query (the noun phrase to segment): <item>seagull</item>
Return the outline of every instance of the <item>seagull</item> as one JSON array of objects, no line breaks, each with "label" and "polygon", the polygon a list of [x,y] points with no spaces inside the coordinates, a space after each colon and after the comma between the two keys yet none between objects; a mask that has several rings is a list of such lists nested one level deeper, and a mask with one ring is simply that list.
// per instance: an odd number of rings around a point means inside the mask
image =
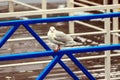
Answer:
[{"label": "seagull", "polygon": [[63,45],[67,47],[71,46],[82,45],[74,41],[74,39],[70,36],[61,31],[57,30],[56,30],[54,26],[51,26],[49,29],[48,33],[47,34],[49,40],[53,43],[58,45],[57,49],[53,51],[58,52],[60,49],[60,45]]}]

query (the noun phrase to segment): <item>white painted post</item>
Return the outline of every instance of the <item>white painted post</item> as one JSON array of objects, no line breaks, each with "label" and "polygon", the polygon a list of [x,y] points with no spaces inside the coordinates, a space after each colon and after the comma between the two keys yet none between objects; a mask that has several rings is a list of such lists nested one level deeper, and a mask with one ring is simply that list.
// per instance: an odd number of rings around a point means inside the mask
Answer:
[{"label": "white painted post", "polygon": [[[75,29],[74,28],[74,21],[69,21],[69,33],[72,34],[73,34]],[[69,8],[73,8],[74,6],[73,1],[75,0],[67,0],[67,7]],[[75,14],[73,13],[69,13],[69,16],[73,16]]]},{"label": "white painted post", "polygon": [[[113,18],[113,22],[112,26],[113,30],[118,30],[119,28],[119,22],[118,18]],[[117,35],[114,35],[118,33],[116,33],[114,34],[113,35],[113,44],[115,44],[119,43],[119,40]],[[117,0],[113,0],[113,4],[118,4],[120,2]],[[113,9],[114,12],[117,12],[119,10],[117,9]]]},{"label": "white painted post", "polygon": [[[110,79],[111,65],[111,56],[110,58],[111,51],[105,51],[105,56],[106,54],[105,61],[105,80],[112,80]],[[104,21],[104,27],[106,31],[106,33],[104,37],[106,38],[104,40],[105,44],[110,44],[111,42],[110,38],[111,40],[110,32],[110,25],[111,23],[110,18],[106,18]],[[108,4],[108,0],[104,0],[104,3],[102,4],[107,5]],[[106,12],[110,12],[110,10],[108,9],[106,9]]]},{"label": "white painted post", "polygon": [[9,0],[8,4],[9,8],[9,12],[14,12],[14,2],[11,0]]},{"label": "white painted post", "polygon": [[[105,56],[106,54],[105,61],[105,80],[110,80],[110,76],[111,68],[111,58],[110,60],[111,56],[110,58],[111,51],[105,51]],[[110,44],[111,42],[110,38],[111,40],[110,33],[110,19],[106,19],[104,24],[105,26],[105,28],[107,33],[105,35],[105,44]]]},{"label": "white painted post", "polygon": [[[46,10],[47,8],[47,1],[46,0],[42,0],[41,4],[42,2],[42,10]],[[43,13],[42,18],[46,18],[47,16],[48,15],[44,14]]]}]

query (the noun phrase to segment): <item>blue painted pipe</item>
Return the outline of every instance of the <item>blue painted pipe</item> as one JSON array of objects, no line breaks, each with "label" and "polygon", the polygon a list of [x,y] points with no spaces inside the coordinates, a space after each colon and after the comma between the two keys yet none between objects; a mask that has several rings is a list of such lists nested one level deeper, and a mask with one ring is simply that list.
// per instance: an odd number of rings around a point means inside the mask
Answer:
[{"label": "blue painted pipe", "polygon": [[0,48],[6,43],[8,39],[12,36],[14,32],[18,29],[19,25],[14,25],[16,26],[12,26],[8,31],[9,32],[5,32],[7,33],[1,38],[3,39],[0,39]]},{"label": "blue painted pipe", "polygon": [[89,79],[90,80],[96,80],[96,77],[95,79],[89,71],[88,73],[88,70],[79,62],[81,61],[79,61],[71,54],[69,54],[68,57],[73,61],[76,66],[77,64],[77,66]]},{"label": "blue painted pipe", "polygon": [[112,12],[114,13],[110,13],[98,14],[90,14],[86,15],[72,16],[68,16],[58,17],[44,18],[40,18],[25,20],[18,20],[6,21],[0,22],[0,26],[11,26],[12,25],[25,23],[30,24],[41,23],[54,22],[70,21],[77,20],[87,20],[92,19],[103,18],[107,18],[116,17],[120,16],[120,12]]},{"label": "blue painted pipe", "polygon": [[46,51],[34,52],[27,52],[23,53],[9,54],[1,55],[0,57],[0,61],[13,60],[24,59],[31,58],[42,57],[55,55],[57,53],[54,53],[51,49],[50,51]]},{"label": "blue painted pipe", "polygon": [[54,57],[54,58],[48,65],[41,73],[36,79],[37,80],[44,80],[44,79],[46,76],[57,63],[58,62],[59,62],[63,55],[64,54],[59,54]]},{"label": "blue painted pipe", "polygon": [[60,53],[64,54],[68,54],[69,55],[71,53],[78,54],[76,53],[89,52],[101,51],[110,50],[119,50],[120,48],[120,44],[115,44],[111,45],[107,45],[95,46],[84,47],[74,48],[63,49],[59,51],[56,53],[55,54],[53,50],[44,51],[36,52],[29,52],[25,53],[15,54],[1,55],[0,57],[0,61],[13,60],[21,59],[32,58],[38,57],[51,56],[58,54],[62,54]]}]

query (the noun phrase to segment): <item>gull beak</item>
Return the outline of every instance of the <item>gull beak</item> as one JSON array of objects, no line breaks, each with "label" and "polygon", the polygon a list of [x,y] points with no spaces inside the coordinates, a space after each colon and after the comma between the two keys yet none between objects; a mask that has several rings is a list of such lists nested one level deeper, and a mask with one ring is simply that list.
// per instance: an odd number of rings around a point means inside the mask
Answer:
[{"label": "gull beak", "polygon": [[50,30],[52,34],[55,30],[55,28],[54,27],[50,27]]}]

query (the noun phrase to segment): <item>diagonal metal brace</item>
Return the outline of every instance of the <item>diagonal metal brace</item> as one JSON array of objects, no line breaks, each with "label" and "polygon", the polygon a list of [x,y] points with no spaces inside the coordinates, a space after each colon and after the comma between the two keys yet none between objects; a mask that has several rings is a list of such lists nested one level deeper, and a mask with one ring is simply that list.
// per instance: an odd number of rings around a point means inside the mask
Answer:
[{"label": "diagonal metal brace", "polygon": [[19,27],[19,25],[14,25],[16,26],[12,26],[6,33],[0,41],[0,49],[7,41],[13,34]]},{"label": "diagonal metal brace", "polygon": [[89,80],[97,80],[91,75],[90,71],[89,73],[88,71],[76,58],[71,54],[67,54],[67,55],[74,63],[83,73],[87,76]]},{"label": "diagonal metal brace", "polygon": [[48,64],[46,68],[44,68],[44,69],[41,73],[37,78],[36,80],[44,80],[44,79],[46,76],[53,68],[58,62],[59,60],[60,62],[61,57],[62,59],[63,54],[58,54],[60,55],[56,55],[50,63]]}]

